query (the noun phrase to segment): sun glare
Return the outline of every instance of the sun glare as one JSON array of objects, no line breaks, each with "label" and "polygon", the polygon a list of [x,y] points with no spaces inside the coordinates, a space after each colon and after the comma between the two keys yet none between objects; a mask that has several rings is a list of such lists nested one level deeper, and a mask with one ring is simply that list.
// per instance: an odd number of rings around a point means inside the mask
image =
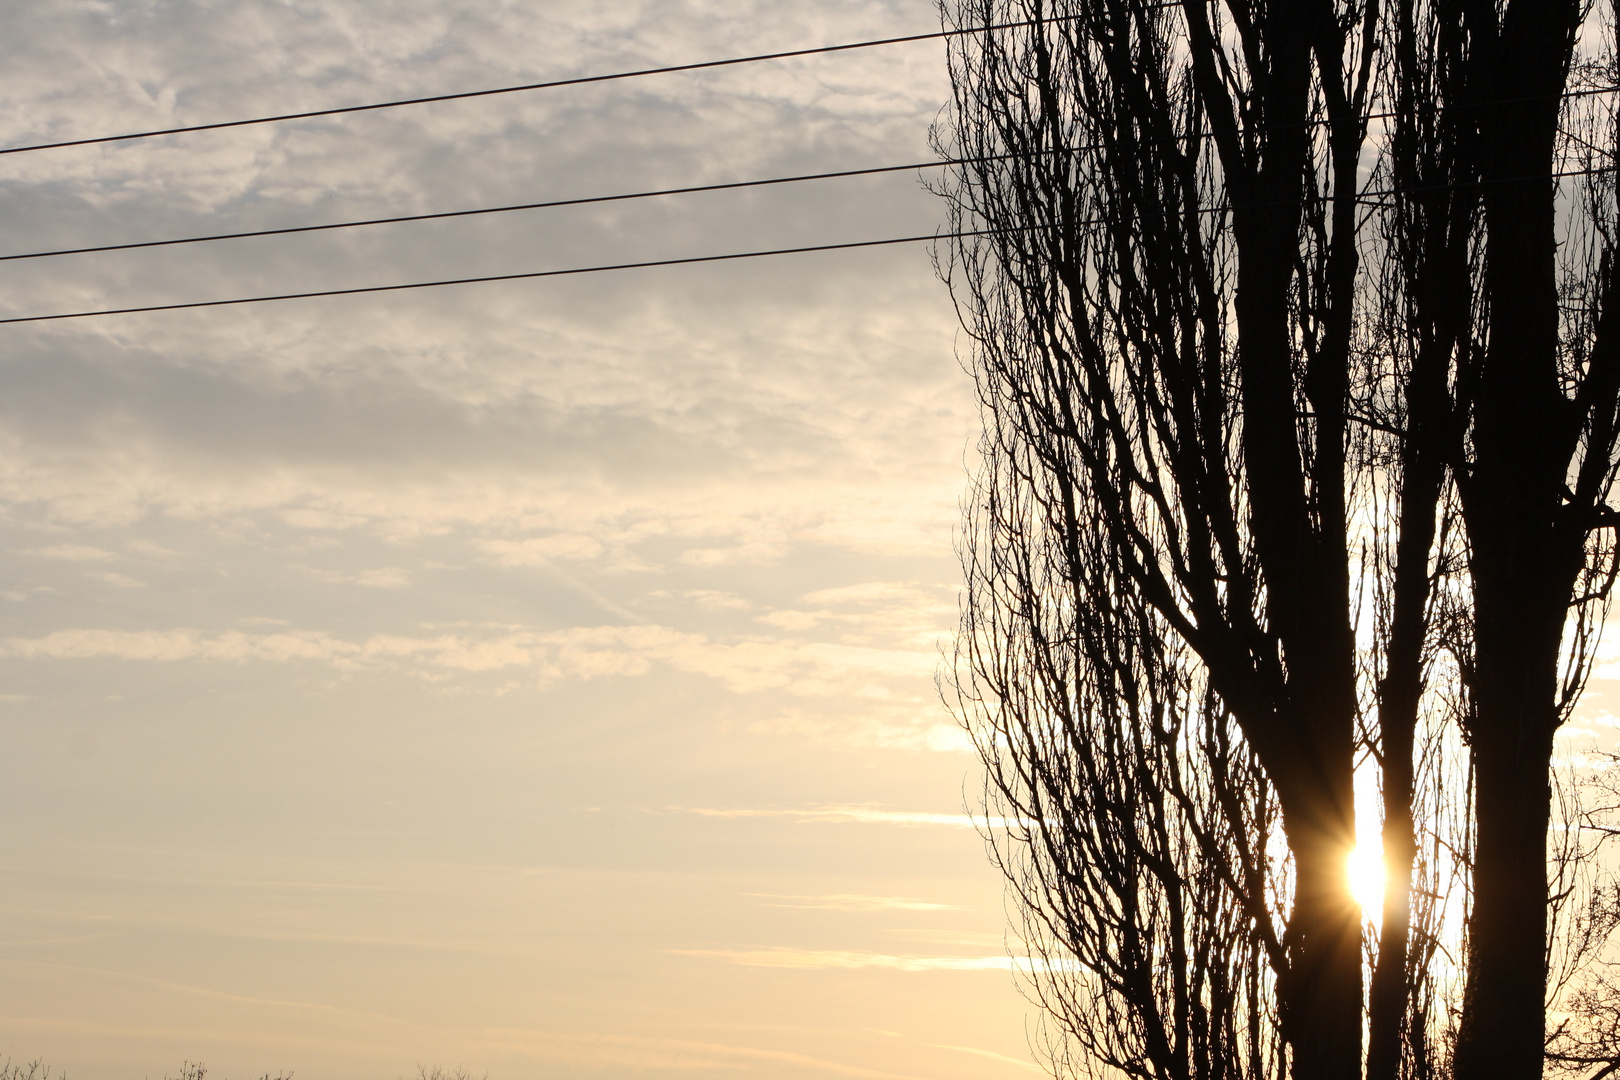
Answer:
[{"label": "sun glare", "polygon": [[1347,863],[1349,886],[1352,895],[1367,916],[1376,918],[1381,914],[1385,881],[1385,868],[1380,842],[1376,837],[1358,844],[1349,854]]}]

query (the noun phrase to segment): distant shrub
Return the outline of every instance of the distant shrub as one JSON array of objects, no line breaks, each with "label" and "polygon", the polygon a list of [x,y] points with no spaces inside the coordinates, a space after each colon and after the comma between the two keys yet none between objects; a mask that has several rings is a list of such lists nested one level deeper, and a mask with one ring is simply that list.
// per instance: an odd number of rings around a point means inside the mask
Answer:
[{"label": "distant shrub", "polygon": [[[458,1065],[454,1071],[446,1070],[436,1065],[431,1068],[418,1064],[418,1080],[488,1080],[487,1072],[481,1077],[476,1077],[468,1070]],[[0,1080],[9,1080],[9,1078],[0,1076]]]},{"label": "distant shrub", "polygon": [[[26,1065],[15,1064],[7,1057],[3,1066],[0,1066],[0,1080],[53,1080],[50,1069],[43,1065],[42,1059],[36,1059]],[[66,1074],[60,1072],[54,1075],[54,1080],[66,1080]]]},{"label": "distant shrub", "polygon": [[[40,1058],[25,1064],[15,1063],[8,1057],[0,1067],[0,1080],[67,1080],[65,1072],[52,1073]],[[458,1066],[452,1071],[436,1065],[431,1067],[417,1064],[418,1080],[488,1080],[488,1075],[476,1076],[464,1067]],[[163,1080],[205,1080],[208,1075],[207,1065],[199,1061],[184,1061],[178,1073],[172,1076],[166,1073]],[[293,1080],[294,1073],[290,1070],[263,1074],[257,1080]]]},{"label": "distant shrub", "polygon": [[[203,1062],[184,1061],[178,1075],[171,1077],[165,1074],[164,1080],[204,1080],[208,1073],[207,1066]],[[293,1074],[292,1070],[273,1074],[266,1072],[257,1080],[292,1080]],[[0,1074],[0,1080],[13,1080],[13,1078]],[[50,1080],[50,1077],[42,1077],[38,1080]],[[57,1080],[65,1080],[64,1076]]]},{"label": "distant shrub", "polygon": [[[208,1073],[206,1065],[201,1062],[184,1061],[178,1075],[171,1077],[165,1074],[164,1080],[204,1080]],[[267,1072],[261,1075],[257,1080],[292,1080],[293,1072],[289,1070],[284,1072],[279,1071],[273,1075]],[[1,1075],[0,1080],[10,1080]]]}]

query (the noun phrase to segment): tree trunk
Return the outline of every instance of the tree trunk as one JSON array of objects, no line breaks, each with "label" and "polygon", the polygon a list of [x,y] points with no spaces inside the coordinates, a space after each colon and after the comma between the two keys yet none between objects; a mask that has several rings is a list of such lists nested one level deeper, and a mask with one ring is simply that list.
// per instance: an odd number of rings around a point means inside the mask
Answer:
[{"label": "tree trunk", "polygon": [[1414,725],[1416,694],[1403,693],[1380,710],[1383,755],[1384,813],[1382,844],[1387,877],[1385,887],[1377,962],[1370,988],[1367,1080],[1395,1080],[1399,1074],[1403,1025],[1410,992],[1407,961],[1411,906],[1410,890],[1415,853],[1414,827],[1412,814]]},{"label": "tree trunk", "polygon": [[1546,930],[1546,842],[1550,811],[1549,765],[1558,709],[1558,651],[1573,586],[1584,557],[1584,537],[1560,526],[1578,419],[1560,384],[1555,183],[1551,178],[1559,111],[1582,7],[1573,0],[1512,1],[1500,18],[1490,5],[1465,6],[1462,19],[1470,34],[1473,84],[1466,93],[1480,117],[1489,337],[1474,406],[1473,470],[1460,484],[1470,541],[1475,610],[1475,713],[1469,733],[1475,772],[1474,906],[1469,928],[1469,966],[1454,1065],[1456,1080],[1529,1080],[1543,1075]]},{"label": "tree trunk", "polygon": [[1487,656],[1481,648],[1480,666],[1498,665],[1495,675],[1485,676],[1495,692],[1482,692],[1475,747],[1477,833],[1474,906],[1469,928],[1469,967],[1455,1061],[1456,1080],[1488,1080],[1541,1077],[1543,1064],[1546,913],[1546,845],[1550,814],[1549,762],[1554,726],[1550,713],[1555,667],[1543,659],[1533,666],[1509,657]]},{"label": "tree trunk", "polygon": [[1285,835],[1295,860],[1296,890],[1286,930],[1288,969],[1278,988],[1284,1036],[1292,1050],[1292,1075],[1298,1080],[1358,1080],[1361,1074],[1362,1010],[1361,913],[1349,890],[1347,857],[1355,842],[1355,824],[1351,709],[1329,704],[1318,708],[1315,737],[1305,744],[1279,789]]},{"label": "tree trunk", "polygon": [[[1293,1051],[1292,1075],[1298,1080],[1357,1080],[1361,1070],[1361,1020],[1362,978],[1360,948],[1360,914],[1348,891],[1343,826],[1327,830],[1313,826],[1287,828],[1296,863],[1296,893],[1287,931],[1290,968],[1282,999],[1284,1031]],[[1298,834],[1309,831],[1314,837]]]}]

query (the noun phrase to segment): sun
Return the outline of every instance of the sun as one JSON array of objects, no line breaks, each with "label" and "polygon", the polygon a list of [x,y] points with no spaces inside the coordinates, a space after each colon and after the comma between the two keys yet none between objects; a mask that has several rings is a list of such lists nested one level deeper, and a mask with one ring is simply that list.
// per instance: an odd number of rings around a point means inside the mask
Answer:
[{"label": "sun", "polygon": [[1375,918],[1381,915],[1386,875],[1381,843],[1376,837],[1358,843],[1347,857],[1347,875],[1351,894],[1366,915]]}]

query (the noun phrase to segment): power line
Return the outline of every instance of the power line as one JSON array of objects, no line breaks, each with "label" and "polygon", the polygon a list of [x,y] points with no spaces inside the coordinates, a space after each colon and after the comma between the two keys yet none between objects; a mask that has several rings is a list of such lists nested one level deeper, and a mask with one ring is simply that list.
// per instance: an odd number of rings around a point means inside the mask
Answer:
[{"label": "power line", "polygon": [[[712,69],[766,61],[836,53],[883,46],[953,38],[1075,20],[1082,16],[1060,16],[956,29],[723,59],[459,92],[226,121],[0,148],[0,155],[5,155],[135,140],[356,113],[457,100],[461,100],[651,76]],[[1582,97],[1616,92],[1620,87],[1604,87],[1459,105],[1476,108],[1550,97]],[[1179,8],[1182,0],[1164,0],[1143,6],[1143,10]],[[1364,119],[1392,118],[1394,113],[1367,114]],[[1309,126],[1327,121],[1304,121]]]},{"label": "power line", "polygon": [[[740,57],[530,83],[502,87],[393,100],[367,104],[271,115],[253,118],[134,132],[122,134],[0,148],[0,155],[91,145],[388,109],[408,106],[590,84],[654,75],[698,71],[759,62],[826,54],[899,44],[950,38],[1033,25],[1033,20],[973,27]],[[1175,0],[1152,7],[1174,6]]]},{"label": "power line", "polygon": [[[0,318],[0,325],[52,321],[90,317],[242,305],[288,300],[379,293],[448,286],[534,279],[839,250],[859,249],[919,242],[1041,231],[1041,225],[939,233],[916,236],[601,265],[584,267],[270,295],[209,301],[199,301],[30,316]],[[378,224],[448,218],[525,209],[617,201],[674,194],[753,187],[810,180],[874,174],[929,167],[976,163],[1034,155],[1011,154],[814,174],[549,202],[270,230],[4,256],[0,261],[304,232]],[[1359,202],[1386,198],[1408,191],[1433,190],[1540,179],[1538,174],[1519,177],[1482,179],[1357,192],[1352,197]],[[1548,180],[1612,173],[1614,166],[1546,174]],[[1198,214],[1224,213],[1237,208],[1230,205],[1197,207]],[[1071,223],[1077,227],[1110,224],[1102,218]],[[1257,205],[1292,205],[1292,200]]]},{"label": "power line", "polygon": [[[0,155],[100,144],[362,112],[581,85],[655,75],[697,71],[774,60],[828,54],[891,45],[945,39],[1073,20],[1080,16],[1059,16],[1038,20],[1026,20],[794,50],[572,78],[339,107],[113,135],[0,148]],[[1163,0],[1144,6],[1144,11],[1179,7],[1181,0]]]},{"label": "power line", "polygon": [[989,229],[765,250],[591,266],[584,267],[373,286],[279,294],[221,300],[188,302],[32,316],[0,318],[0,325],[53,321],[109,315],[120,315],[264,303],[288,300],[379,293],[452,286],[579,275],[625,270],[697,264],[827,251],[849,250],[991,235],[1022,230],[1012,229]]},{"label": "power line", "polygon": [[[437,212],[184,237],[7,254],[0,254],[0,262],[26,260],[84,254],[115,252],[231,240],[257,238],[446,219],[637,200],[658,197],[756,188],[814,181],[865,176],[1050,155],[1058,151],[1044,151],[1037,154],[1007,154],[948,159],[760,179],[660,189],[602,196],[593,196]],[[1553,179],[1590,175],[1613,170],[1602,168],[1548,174]],[[1478,185],[1497,181],[1476,180],[1424,186],[1420,189]],[[1357,194],[1359,200],[1398,194],[1395,190],[1370,190]],[[1097,145],[1071,148],[1075,152],[1099,149]]]},{"label": "power line", "polygon": [[1000,160],[1015,155],[998,155],[980,158],[945,159],[901,165],[883,166],[761,179],[661,189],[603,196],[592,196],[411,215],[403,215],[310,225],[203,235],[187,237],[0,255],[0,262],[83,254],[111,252],[228,240],[254,238],[524,211],[608,203],[668,196],[754,188],[831,179],[865,176]]}]

